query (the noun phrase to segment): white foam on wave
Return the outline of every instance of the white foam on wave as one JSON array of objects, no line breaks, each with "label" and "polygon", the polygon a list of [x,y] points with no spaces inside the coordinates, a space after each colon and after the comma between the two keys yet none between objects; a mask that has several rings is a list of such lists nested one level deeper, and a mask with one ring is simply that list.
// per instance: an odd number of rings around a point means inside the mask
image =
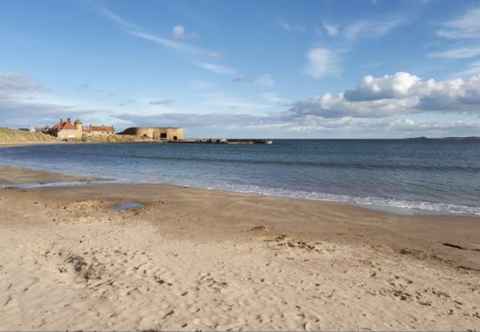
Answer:
[{"label": "white foam on wave", "polygon": [[471,215],[480,216],[480,207],[474,207],[470,206],[445,203],[438,203],[418,201],[399,200],[376,197],[359,197],[344,195],[315,192],[299,191],[277,188],[267,188],[251,185],[230,185],[226,184],[214,188],[234,192],[247,193],[260,195],[292,198],[336,202],[356,205],[374,209],[382,210],[402,214],[438,214]]},{"label": "white foam on wave", "polygon": [[[316,192],[300,191],[278,188],[270,188],[253,185],[236,185],[225,183],[203,183],[197,179],[184,179],[183,181],[173,178],[164,178],[163,181],[158,178],[148,180],[144,178],[125,173],[121,175],[94,181],[53,182],[49,183],[34,183],[19,185],[1,185],[0,188],[13,187],[26,189],[42,187],[63,186],[72,186],[99,183],[166,183],[183,186],[203,188],[210,190],[223,190],[233,192],[247,193],[260,195],[325,201],[338,202],[398,213],[439,214],[468,215],[480,216],[480,207],[461,205],[446,203],[437,203],[421,201],[414,201],[390,199],[378,197],[360,197],[345,195]],[[23,163],[20,167],[28,167],[34,169],[52,171],[52,169],[47,167],[39,165],[31,165],[27,163]],[[105,176],[100,172],[90,172],[88,173],[83,171],[81,175],[86,176]],[[53,169],[56,171],[63,171],[60,169]]]},{"label": "white foam on wave", "polygon": [[62,187],[71,187],[82,186],[92,184],[105,184],[116,183],[119,181],[111,180],[81,180],[79,181],[63,181],[41,182],[35,182],[15,184],[4,184],[0,185],[0,189],[8,189],[12,188],[17,189],[35,189],[39,188]]}]

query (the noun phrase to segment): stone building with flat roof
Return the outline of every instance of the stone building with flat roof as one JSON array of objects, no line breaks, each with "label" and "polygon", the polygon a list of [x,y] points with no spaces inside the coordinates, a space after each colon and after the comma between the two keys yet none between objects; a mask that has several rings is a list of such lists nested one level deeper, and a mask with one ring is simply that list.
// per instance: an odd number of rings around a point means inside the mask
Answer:
[{"label": "stone building with flat roof", "polygon": [[129,135],[144,139],[159,140],[176,141],[184,139],[184,128],[162,127],[132,127],[124,130],[120,135]]}]

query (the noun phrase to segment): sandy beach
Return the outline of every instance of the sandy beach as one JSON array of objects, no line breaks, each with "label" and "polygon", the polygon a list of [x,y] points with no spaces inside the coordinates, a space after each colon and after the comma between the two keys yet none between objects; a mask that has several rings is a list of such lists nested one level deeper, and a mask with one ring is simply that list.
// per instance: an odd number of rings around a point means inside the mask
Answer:
[{"label": "sandy beach", "polygon": [[[412,330],[416,329],[447,330],[471,329],[480,327],[480,218],[448,216],[401,216],[345,205],[315,201],[283,199],[161,185],[100,184],[71,187],[24,189],[7,187],[0,191],[0,330],[333,330]],[[0,171],[0,185],[12,185],[18,183],[83,180],[56,174],[4,167]],[[121,203],[142,204],[122,211]]]},{"label": "sandy beach", "polygon": [[0,69],[0,332],[36,332],[285,331],[374,332],[445,331],[480,332],[480,0],[312,0],[308,1],[119,0],[2,0],[0,7],[0,35],[2,42]]}]

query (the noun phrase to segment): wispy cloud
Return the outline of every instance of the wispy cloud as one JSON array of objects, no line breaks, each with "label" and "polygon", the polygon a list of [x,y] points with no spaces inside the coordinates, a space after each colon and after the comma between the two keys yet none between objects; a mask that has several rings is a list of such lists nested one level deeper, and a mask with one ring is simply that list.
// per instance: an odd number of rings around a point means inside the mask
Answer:
[{"label": "wispy cloud", "polygon": [[189,87],[193,90],[202,91],[209,90],[215,87],[215,86],[212,82],[201,80],[192,80],[191,82],[190,80]]},{"label": "wispy cloud", "polygon": [[175,101],[172,99],[162,99],[158,100],[153,100],[149,102],[150,105],[154,105],[169,106],[173,104],[174,104]]},{"label": "wispy cloud", "polygon": [[0,99],[6,99],[10,98],[14,96],[23,96],[27,95],[29,96],[43,92],[46,90],[43,86],[39,84],[27,76],[16,74],[0,74]]},{"label": "wispy cloud", "polygon": [[[132,36],[154,43],[163,47],[172,49],[183,52],[215,58],[221,57],[220,53],[202,48],[179,40],[183,38],[177,38],[177,40],[164,37],[145,32],[143,28],[135,24],[134,24],[123,18],[109,9],[105,8],[101,8],[100,12],[102,15],[118,25],[127,33]],[[173,35],[179,37],[184,36],[185,28],[182,26],[177,26],[173,28]]]},{"label": "wispy cloud", "polygon": [[471,9],[462,16],[458,18],[445,23],[444,23],[442,28],[436,31],[438,36],[450,39],[480,39],[480,7]]},{"label": "wispy cloud", "polygon": [[248,83],[260,88],[272,88],[276,85],[274,84],[276,83],[271,74],[264,74],[257,77],[250,77],[241,75],[234,78],[233,77],[233,82],[239,82]]},{"label": "wispy cloud", "polygon": [[261,96],[266,102],[270,103],[275,106],[290,107],[292,101],[288,98],[282,97],[273,92],[265,92],[261,94]]},{"label": "wispy cloud", "polygon": [[265,74],[260,76],[254,80],[254,84],[259,87],[264,88],[273,88],[275,84],[275,81],[270,74]]},{"label": "wispy cloud", "polygon": [[90,113],[86,109],[75,105],[74,103],[67,102],[56,96],[52,95],[49,89],[25,75],[15,74],[0,74],[0,122],[4,125],[16,127],[20,126],[27,127],[34,125],[44,125],[55,120],[59,117],[69,114],[81,114]]},{"label": "wispy cloud", "polygon": [[204,69],[217,74],[228,75],[236,75],[237,71],[233,68],[229,66],[216,64],[205,62],[194,62],[193,64],[200,68]]},{"label": "wispy cloud", "polygon": [[149,41],[167,48],[174,49],[180,51],[189,53],[195,55],[202,55],[214,58],[218,58],[221,57],[221,54],[208,50],[189,44],[161,37],[148,33],[137,31],[126,31],[131,35],[141,39]]},{"label": "wispy cloud", "polygon": [[217,91],[209,91],[201,93],[197,95],[197,107],[208,112],[223,111],[233,111],[238,113],[261,114],[275,106],[277,106],[263,98],[252,96],[248,98],[244,97],[227,94],[223,91],[215,90]]},{"label": "wispy cloud", "polygon": [[321,34],[324,34],[332,38],[343,38],[352,41],[354,41],[365,38],[376,38],[383,37],[396,28],[407,23],[407,20],[400,18],[389,18],[391,19],[377,20],[362,20],[356,21],[346,24],[338,24],[322,22],[320,27],[316,31]]},{"label": "wispy cloud", "polygon": [[322,23],[322,30],[326,32],[328,36],[333,37],[337,36],[338,35],[340,31],[340,27],[337,25],[332,24]]},{"label": "wispy cloud", "polygon": [[429,57],[433,58],[454,59],[466,59],[480,56],[480,47],[466,47],[462,48],[450,49],[449,50],[437,52],[433,52],[429,54]]},{"label": "wispy cloud", "polygon": [[306,27],[304,25],[294,24],[289,23],[283,20],[279,20],[279,26],[284,30],[290,32],[304,32],[306,31]]},{"label": "wispy cloud", "polygon": [[119,25],[123,28],[127,30],[140,30],[142,29],[138,26],[124,19],[120,16],[108,9],[108,8],[104,7],[100,8],[100,13],[113,22]]},{"label": "wispy cloud", "polygon": [[468,68],[461,72],[456,75],[457,76],[464,77],[468,77],[476,75],[479,77],[480,77],[480,61],[478,61],[471,63],[468,67]]},{"label": "wispy cloud", "polygon": [[405,20],[396,18],[397,19],[393,19],[381,21],[359,21],[346,26],[343,29],[343,33],[346,38],[352,40],[356,40],[362,38],[372,38],[381,37],[385,35],[394,29],[405,23]]}]

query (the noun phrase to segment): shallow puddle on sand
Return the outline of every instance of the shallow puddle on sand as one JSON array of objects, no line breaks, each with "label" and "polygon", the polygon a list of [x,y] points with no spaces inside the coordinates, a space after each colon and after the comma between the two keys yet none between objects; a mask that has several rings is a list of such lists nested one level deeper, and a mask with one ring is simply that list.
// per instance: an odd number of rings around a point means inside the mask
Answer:
[{"label": "shallow puddle on sand", "polygon": [[144,204],[137,202],[130,201],[128,202],[123,202],[115,204],[112,208],[115,211],[119,212],[131,210],[143,209],[144,208]]}]

